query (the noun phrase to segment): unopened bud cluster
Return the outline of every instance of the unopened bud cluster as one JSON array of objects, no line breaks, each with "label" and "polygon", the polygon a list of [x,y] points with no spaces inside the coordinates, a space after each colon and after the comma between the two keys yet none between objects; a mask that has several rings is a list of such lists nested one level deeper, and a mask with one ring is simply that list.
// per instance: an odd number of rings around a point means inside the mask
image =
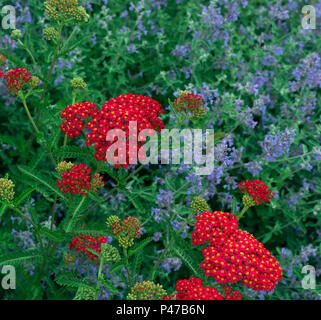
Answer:
[{"label": "unopened bud cluster", "polygon": [[80,300],[97,300],[98,296],[96,289],[88,287],[80,287],[78,292],[78,296]]},{"label": "unopened bud cluster", "polygon": [[247,195],[245,194],[242,199],[242,202],[244,206],[249,207],[255,206],[256,204],[252,196],[251,195]]},{"label": "unopened bud cluster", "polygon": [[31,88],[35,88],[39,85],[40,81],[40,79],[36,76],[32,76],[31,81],[30,79],[29,84]]},{"label": "unopened bud cluster", "polygon": [[85,90],[87,87],[87,85],[84,80],[80,77],[77,77],[75,78],[70,81],[71,85],[71,87],[75,90]]},{"label": "unopened bud cluster", "polygon": [[130,216],[120,221],[120,219],[116,216],[112,216],[107,219],[107,226],[110,230],[117,238],[120,246],[126,249],[134,245],[134,240],[139,237],[139,230],[141,223],[140,223],[138,218],[136,217],[132,217]]},{"label": "unopened bud cluster", "polygon": [[56,22],[62,21],[73,20],[77,22],[88,22],[89,16],[83,7],[79,6],[78,0],[48,0],[44,3],[45,11],[48,15],[50,19]]},{"label": "unopened bud cluster", "polygon": [[204,199],[200,197],[195,197],[191,203],[190,207],[191,209],[192,214],[201,213],[205,212],[209,210],[209,207],[205,199]]},{"label": "unopened bud cluster", "polygon": [[144,282],[137,283],[132,287],[130,292],[125,299],[130,300],[160,300],[167,295],[167,293],[160,284],[155,284],[154,282],[150,281],[142,281]]},{"label": "unopened bud cluster", "polygon": [[115,223],[119,223],[120,222],[120,218],[117,216],[113,215],[113,216],[108,217],[106,221],[107,228],[109,229],[113,228],[113,227]]},{"label": "unopened bud cluster", "polygon": [[102,243],[101,246],[101,255],[105,263],[112,262],[119,262],[121,259],[119,252],[116,248],[111,245],[106,243]]},{"label": "unopened bud cluster", "polygon": [[59,36],[58,31],[53,27],[48,27],[44,29],[43,30],[43,35],[45,39],[49,41],[58,40]]},{"label": "unopened bud cluster", "polygon": [[61,174],[68,171],[68,170],[72,168],[74,164],[71,162],[61,161],[56,168],[56,171],[60,174]]},{"label": "unopened bud cluster", "polygon": [[3,201],[7,202],[11,202],[14,198],[15,193],[14,190],[15,185],[14,184],[12,180],[5,178],[0,178],[0,199]]},{"label": "unopened bud cluster", "polygon": [[76,259],[75,255],[74,255],[70,253],[66,253],[63,258],[65,264],[69,266],[73,264],[74,263]]},{"label": "unopened bud cluster", "polygon": [[22,35],[21,31],[17,29],[16,29],[12,31],[11,35],[11,39],[16,40],[17,40],[21,39]]}]

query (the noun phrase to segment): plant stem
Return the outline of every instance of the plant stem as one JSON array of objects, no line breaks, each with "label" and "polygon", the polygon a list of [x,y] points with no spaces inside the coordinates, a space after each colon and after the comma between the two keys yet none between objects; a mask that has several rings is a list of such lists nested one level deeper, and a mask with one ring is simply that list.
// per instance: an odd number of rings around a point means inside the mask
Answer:
[{"label": "plant stem", "polygon": [[238,216],[237,217],[238,222],[243,216],[245,213],[250,207],[248,206],[244,206],[242,210]]},{"label": "plant stem", "polygon": [[100,255],[100,262],[97,278],[97,290],[100,289],[101,277],[102,270],[103,266],[103,259]]},{"label": "plant stem", "polygon": [[30,49],[24,45],[20,39],[19,38],[18,42],[23,48],[24,49],[25,49],[30,56],[35,67],[38,74],[41,76],[40,68],[39,67]]},{"label": "plant stem", "polygon": [[[24,97],[22,93],[19,96],[22,101],[24,107],[28,117],[37,135],[38,134],[40,133],[40,132],[30,113],[30,112],[26,103],[26,99]],[[56,162],[49,148],[45,142],[44,141],[43,145],[47,152],[54,167],[56,167]]]},{"label": "plant stem", "polygon": [[123,247],[123,251],[125,263],[125,267],[127,271],[128,277],[129,287],[132,287],[132,281],[130,272],[129,267],[128,260],[127,249]]}]

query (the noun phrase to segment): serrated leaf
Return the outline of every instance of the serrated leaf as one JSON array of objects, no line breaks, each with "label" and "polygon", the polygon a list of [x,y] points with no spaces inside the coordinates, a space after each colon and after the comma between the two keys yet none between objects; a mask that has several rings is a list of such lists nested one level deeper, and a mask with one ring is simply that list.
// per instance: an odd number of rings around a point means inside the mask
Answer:
[{"label": "serrated leaf", "polygon": [[49,228],[42,227],[40,230],[40,234],[44,235],[45,236],[49,239],[55,242],[61,242],[65,240],[66,238],[65,234],[64,234],[60,231],[54,231],[47,229]]},{"label": "serrated leaf", "polygon": [[96,162],[96,161],[93,155],[90,154],[90,150],[87,148],[83,148],[75,146],[67,146],[58,149],[54,151],[54,154],[57,159],[62,157],[65,158],[73,158],[77,159],[79,158],[86,159],[94,163]]},{"label": "serrated leaf", "polygon": [[66,198],[65,196],[48,177],[45,177],[40,174],[36,172],[32,169],[27,167],[22,166],[18,166],[18,169],[23,173],[33,179],[37,181],[56,194],[63,199],[66,200]]},{"label": "serrated leaf", "polygon": [[144,214],[145,214],[145,208],[142,204],[138,198],[137,200],[138,196],[137,195],[133,195],[128,191],[126,189],[122,189],[121,192],[125,194],[129,200],[139,212],[139,213]]},{"label": "serrated leaf", "polygon": [[112,274],[113,273],[117,272],[117,271],[121,270],[121,267],[122,269],[125,265],[123,261],[120,261],[120,262],[113,264],[110,268],[108,272]]},{"label": "serrated leaf", "polygon": [[115,294],[119,292],[118,291],[111,282],[106,279],[102,279],[101,282],[105,287],[113,293]]},{"label": "serrated leaf", "polygon": [[27,198],[32,192],[36,190],[36,187],[31,187],[26,190],[15,199],[14,204],[17,206],[21,204],[25,198]]},{"label": "serrated leaf", "polygon": [[144,249],[153,239],[153,237],[149,237],[143,240],[138,243],[128,251],[128,257],[132,256],[132,255],[136,254]]},{"label": "serrated leaf", "polygon": [[32,251],[32,253],[28,254],[25,253],[27,252],[17,253],[13,253],[4,255],[0,257],[0,266],[7,265],[12,265],[17,266],[22,264],[26,262],[38,262],[42,260],[42,255],[37,251]]},{"label": "serrated leaf", "polygon": [[74,228],[80,217],[80,213],[88,206],[89,201],[87,196],[81,196],[80,200],[79,201],[79,197],[75,197],[72,204],[71,204],[70,208],[67,213],[67,216],[63,222],[65,232],[69,232],[73,231]]},{"label": "serrated leaf", "polygon": [[70,274],[66,273],[61,273],[63,274],[59,274],[55,279],[55,282],[60,285],[63,286],[67,286],[69,287],[76,288],[83,287],[90,288],[92,287],[83,282],[86,280],[80,280],[74,277],[70,276]]}]

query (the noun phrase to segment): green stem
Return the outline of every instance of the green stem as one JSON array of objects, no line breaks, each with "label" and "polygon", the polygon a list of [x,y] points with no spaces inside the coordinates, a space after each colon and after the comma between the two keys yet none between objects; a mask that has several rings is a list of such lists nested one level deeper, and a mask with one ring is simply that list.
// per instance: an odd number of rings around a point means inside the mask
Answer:
[{"label": "green stem", "polygon": [[100,289],[101,277],[103,265],[103,259],[104,258],[100,257],[100,262],[97,278],[97,287],[96,287],[98,291]]},{"label": "green stem", "polygon": [[244,206],[242,210],[238,216],[237,217],[238,222],[243,216],[245,213],[250,207],[248,206]]},{"label": "green stem", "polygon": [[[22,101],[24,108],[31,123],[33,127],[35,132],[38,134],[40,133],[40,130],[38,128],[31,115],[27,105],[26,100],[22,92],[18,92],[20,93],[19,96]],[[54,167],[57,167],[56,162],[49,148],[45,142],[44,141],[43,145],[47,152]]]},{"label": "green stem", "polygon": [[131,289],[132,285],[132,281],[130,272],[129,267],[128,260],[127,249],[123,247],[123,251],[125,263],[125,267],[127,271],[128,279],[129,286]]},{"label": "green stem", "polygon": [[24,49],[25,49],[30,56],[35,67],[38,74],[41,76],[40,68],[39,67],[30,49],[21,42],[21,40],[18,40],[18,42],[23,48]]}]

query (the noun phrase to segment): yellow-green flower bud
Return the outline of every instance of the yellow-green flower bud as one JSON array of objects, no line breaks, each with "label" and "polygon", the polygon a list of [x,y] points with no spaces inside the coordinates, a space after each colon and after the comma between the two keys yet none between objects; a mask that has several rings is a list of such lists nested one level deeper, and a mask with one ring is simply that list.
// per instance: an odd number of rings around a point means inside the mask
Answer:
[{"label": "yellow-green flower bud", "polygon": [[252,196],[250,195],[245,194],[242,199],[243,205],[247,207],[251,207],[256,205],[256,204]]},{"label": "yellow-green flower bud", "polygon": [[43,35],[45,39],[49,41],[58,40],[59,35],[57,30],[53,27],[49,27],[44,29],[43,30]]},{"label": "yellow-green flower bud", "polygon": [[31,81],[30,79],[29,84],[31,88],[35,88],[39,85],[40,81],[38,77],[36,76],[32,76]]},{"label": "yellow-green flower bud", "polygon": [[75,77],[77,78],[74,78],[70,81],[71,85],[71,87],[75,90],[85,90],[87,86],[87,85],[83,79],[84,78],[79,77]]},{"label": "yellow-green flower bud", "polygon": [[63,258],[65,264],[69,266],[73,264],[75,262],[76,258],[73,254],[69,253],[66,253]]},{"label": "yellow-green flower bud", "polygon": [[78,296],[80,300],[97,300],[98,296],[96,289],[88,287],[80,287],[78,290]]},{"label": "yellow-green flower bud", "polygon": [[108,229],[112,228],[114,225],[114,223],[120,222],[120,218],[118,216],[112,215],[114,216],[109,216],[111,217],[107,218],[106,223]]},{"label": "yellow-green flower bud", "polygon": [[209,210],[210,209],[205,199],[204,199],[200,197],[195,197],[191,203],[190,207],[191,209],[192,214],[197,214],[195,213],[201,212],[201,213]]},{"label": "yellow-green flower bud", "polygon": [[101,246],[101,255],[105,263],[112,262],[117,262],[121,260],[121,258],[119,252],[116,248],[111,245],[106,243],[102,243]]},{"label": "yellow-green flower bud", "polygon": [[87,22],[89,20],[89,16],[86,11],[83,7],[79,6],[77,9],[76,13],[74,19],[75,17],[75,20],[80,22],[82,21]]},{"label": "yellow-green flower bud", "polygon": [[150,281],[142,281],[144,282],[137,283],[132,287],[130,292],[125,299],[130,300],[159,300],[163,297],[167,296],[167,293],[160,284],[155,284],[154,282]]},{"label": "yellow-green flower bud", "polygon": [[17,40],[21,39],[22,35],[21,31],[17,29],[16,29],[12,31],[11,35],[11,39],[16,40]]},{"label": "yellow-green flower bud", "polygon": [[134,243],[134,239],[128,236],[123,236],[118,239],[119,245],[119,246],[124,248],[126,249],[132,246],[133,246]]},{"label": "yellow-green flower bud", "polygon": [[71,162],[61,161],[56,168],[56,171],[60,174],[61,174],[68,171],[74,164]]},{"label": "yellow-green flower bud", "polygon": [[14,198],[15,193],[14,190],[15,185],[14,184],[12,180],[5,178],[0,178],[0,199],[3,201],[7,202],[11,202]]}]

